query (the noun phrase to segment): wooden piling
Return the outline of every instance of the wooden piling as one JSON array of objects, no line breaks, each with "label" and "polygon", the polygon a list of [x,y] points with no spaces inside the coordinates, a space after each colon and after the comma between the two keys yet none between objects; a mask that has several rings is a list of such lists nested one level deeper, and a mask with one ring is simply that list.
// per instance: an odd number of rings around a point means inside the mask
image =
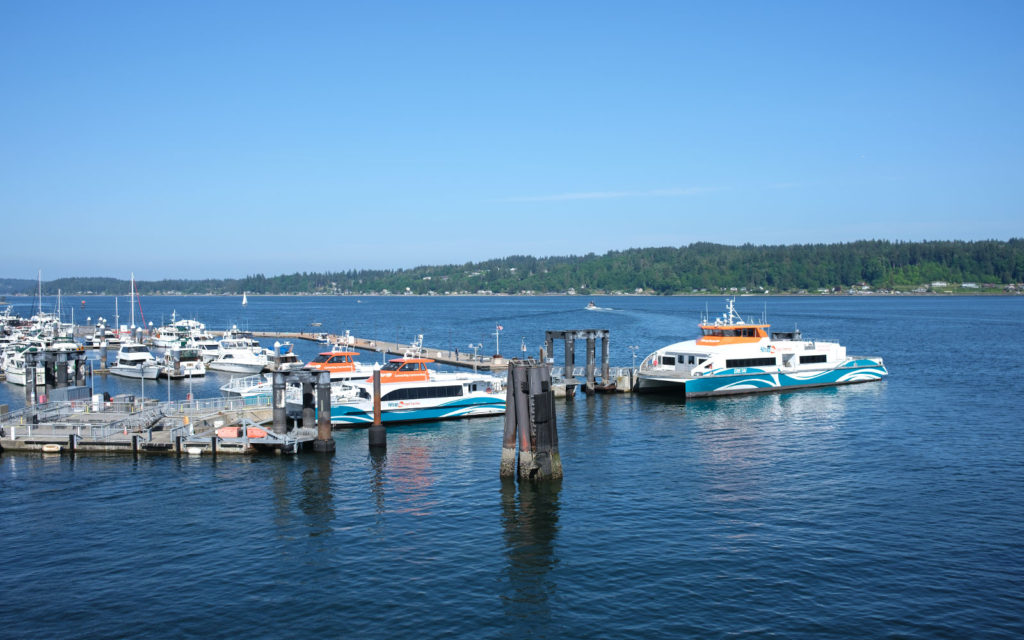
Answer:
[{"label": "wooden piling", "polygon": [[614,383],[610,378],[610,341],[609,336],[606,334],[601,336],[601,359],[602,367],[601,374],[603,386],[607,387]]},{"label": "wooden piling", "polygon": [[311,380],[305,380],[301,383],[302,403],[302,427],[305,429],[315,429],[315,400],[313,392],[313,385]]},{"label": "wooden piling", "polygon": [[381,377],[379,369],[375,369],[373,376],[373,423],[368,430],[368,443],[371,448],[377,448],[386,447],[386,428],[382,425],[381,406]]},{"label": "wooden piling", "polygon": [[596,356],[595,339],[594,335],[588,333],[586,340],[586,344],[585,393],[593,393],[596,386],[595,374],[596,364]]},{"label": "wooden piling", "polygon": [[286,380],[284,372],[274,372],[272,382],[272,409],[273,431],[282,435],[286,435],[288,424],[286,406]]},{"label": "wooden piling", "polygon": [[[505,430],[503,436],[503,449],[500,473],[502,477],[511,477],[517,467],[519,479],[550,479],[561,478],[563,474],[558,445],[553,392],[551,388],[551,369],[549,364],[517,361],[509,366]],[[519,443],[518,465],[514,464],[514,452],[510,451],[509,443]]]},{"label": "wooden piling", "polygon": [[317,436],[313,444],[314,451],[325,453],[334,453],[336,445],[331,432],[331,390],[330,373],[322,370],[317,377],[316,383],[317,403]]},{"label": "wooden piling", "polygon": [[504,478],[514,477],[516,469],[517,421],[515,412],[516,400],[515,394],[516,384],[516,363],[509,362],[506,384],[506,409],[504,419],[503,446],[500,470],[500,476]]}]

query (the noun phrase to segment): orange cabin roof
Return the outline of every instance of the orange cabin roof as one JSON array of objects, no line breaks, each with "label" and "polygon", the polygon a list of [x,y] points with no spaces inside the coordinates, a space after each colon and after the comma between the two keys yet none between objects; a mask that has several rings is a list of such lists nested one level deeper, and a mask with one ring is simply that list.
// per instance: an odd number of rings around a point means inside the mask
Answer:
[{"label": "orange cabin roof", "polygon": [[699,324],[703,336],[697,339],[696,344],[710,346],[733,344],[756,343],[768,337],[767,329],[771,326],[767,324],[732,324],[728,325],[714,324]]},{"label": "orange cabin roof", "polygon": [[[435,361],[427,358],[399,358],[391,360],[380,369],[381,383],[387,383],[416,381],[429,381],[429,371],[425,365]],[[372,382],[374,378],[370,377],[366,382]]]},{"label": "orange cabin roof", "polygon": [[352,357],[360,354],[358,352],[348,351],[330,351],[321,353],[307,364],[305,368],[338,372],[346,372],[356,370],[356,364]]}]

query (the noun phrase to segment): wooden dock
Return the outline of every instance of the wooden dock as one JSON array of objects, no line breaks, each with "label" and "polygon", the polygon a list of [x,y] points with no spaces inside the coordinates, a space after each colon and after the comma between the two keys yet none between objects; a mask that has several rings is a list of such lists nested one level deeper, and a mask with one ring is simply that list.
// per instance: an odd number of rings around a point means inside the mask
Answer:
[{"label": "wooden dock", "polygon": [[272,418],[269,397],[243,399],[239,398],[160,403],[154,401],[112,402],[81,401],[43,404],[0,415],[0,449],[7,451],[34,451],[47,453],[78,452],[188,454],[245,454],[261,452],[294,453],[310,447],[317,436],[315,429],[295,428],[285,434],[273,433],[268,426]]},{"label": "wooden dock", "polygon": [[254,336],[260,338],[272,338],[278,340],[307,340],[322,343],[326,346],[337,346],[400,356],[409,354],[432,359],[438,363],[453,366],[491,371],[503,371],[507,369],[509,360],[505,358],[479,355],[423,346],[418,344],[393,342],[355,337],[350,335],[339,335],[322,333],[296,332],[252,331]]}]

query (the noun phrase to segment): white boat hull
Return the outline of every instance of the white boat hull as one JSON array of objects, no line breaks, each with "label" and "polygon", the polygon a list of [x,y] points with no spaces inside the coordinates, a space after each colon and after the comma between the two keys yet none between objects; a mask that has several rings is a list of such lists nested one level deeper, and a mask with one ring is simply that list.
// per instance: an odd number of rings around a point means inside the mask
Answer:
[{"label": "white boat hull", "polygon": [[141,371],[139,366],[125,366],[115,365],[109,368],[109,374],[116,375],[122,377],[138,379],[155,380],[158,376],[160,370],[158,365],[154,364],[141,366]]},{"label": "white boat hull", "polygon": [[208,370],[232,373],[237,373],[250,375],[259,373],[263,371],[265,365],[258,363],[230,362],[226,362],[215,360],[206,365]]}]

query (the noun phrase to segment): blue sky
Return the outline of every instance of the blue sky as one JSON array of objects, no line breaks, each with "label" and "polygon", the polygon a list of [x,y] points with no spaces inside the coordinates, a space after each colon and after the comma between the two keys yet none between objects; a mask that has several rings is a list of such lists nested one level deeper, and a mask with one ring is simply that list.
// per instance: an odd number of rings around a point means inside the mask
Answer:
[{"label": "blue sky", "polygon": [[0,276],[13,277],[88,275],[193,278],[459,263],[515,254],[562,255],[697,242],[776,244],[881,240],[1002,239],[1024,236],[1024,2],[731,2],[287,2],[1,2],[0,13],[0,206],[5,238]]}]

